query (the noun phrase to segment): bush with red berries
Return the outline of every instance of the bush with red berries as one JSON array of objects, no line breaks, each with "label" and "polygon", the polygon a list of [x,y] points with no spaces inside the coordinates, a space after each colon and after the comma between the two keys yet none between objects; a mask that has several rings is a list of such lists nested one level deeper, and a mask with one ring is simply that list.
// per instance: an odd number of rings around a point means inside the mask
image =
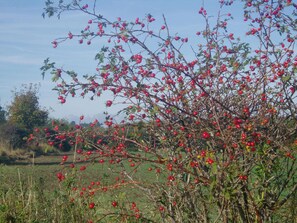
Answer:
[{"label": "bush with red berries", "polygon": [[[297,119],[296,90],[297,86],[296,27],[296,4],[287,0],[244,0],[235,2],[242,6],[242,23],[246,23],[247,30],[243,29],[234,34],[229,31],[228,24],[233,18],[231,13],[224,13],[235,3],[231,0],[219,0],[220,10],[215,20],[204,7],[197,10],[205,22],[205,29],[196,31],[197,40],[171,33],[165,18],[158,19],[150,15],[130,21],[118,18],[115,22],[99,14],[90,6],[79,1],[55,4],[48,1],[45,13],[50,16],[68,11],[78,11],[86,14],[91,18],[79,34],[71,33],[52,42],[55,48],[64,42],[76,39],[80,43],[90,45],[98,39],[106,42],[96,56],[98,63],[93,75],[80,75],[57,65],[47,60],[42,68],[44,73],[49,70],[57,84],[58,99],[63,103],[67,102],[67,97],[88,96],[95,101],[105,94],[111,96],[105,103],[106,107],[122,104],[125,117],[122,121],[108,115],[103,128],[96,127],[96,120],[87,127],[78,126],[72,131],[60,133],[71,137],[75,151],[75,162],[86,162],[83,167],[70,167],[69,175],[63,174],[58,179],[66,181],[73,168],[80,168],[80,174],[87,174],[88,165],[108,165],[111,172],[118,175],[117,179],[108,181],[103,185],[95,182],[81,189],[73,182],[72,196],[92,200],[104,192],[113,191],[111,200],[104,205],[106,212],[100,212],[102,216],[117,216],[119,221],[132,216],[145,221],[163,218],[163,222],[258,222],[289,221],[294,218],[294,210],[289,214],[283,211],[293,204],[297,188],[296,143]],[[133,201],[119,198],[122,187],[143,191],[136,196],[147,201],[147,207],[130,206]],[[85,208],[95,209],[100,207],[91,200]],[[250,37],[251,42],[246,42],[238,37],[242,34]],[[192,54],[185,48],[194,43]],[[131,145],[138,151],[128,150]],[[154,214],[148,215],[147,209],[151,210]],[[137,173],[146,171],[147,175]]]}]

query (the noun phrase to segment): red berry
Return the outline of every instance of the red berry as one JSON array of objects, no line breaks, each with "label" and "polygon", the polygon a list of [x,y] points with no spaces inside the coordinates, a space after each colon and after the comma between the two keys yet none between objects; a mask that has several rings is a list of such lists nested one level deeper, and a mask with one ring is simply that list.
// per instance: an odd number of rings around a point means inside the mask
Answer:
[{"label": "red berry", "polygon": [[112,204],[113,207],[117,207],[118,205],[119,204],[115,201],[113,201]]},{"label": "red berry", "polygon": [[210,158],[209,157],[206,161],[207,163],[211,165],[212,164],[214,163],[214,160]]},{"label": "red berry", "polygon": [[106,103],[106,106],[109,107],[112,105],[112,101],[110,100],[109,99]]},{"label": "red berry", "polygon": [[209,133],[205,131],[205,132],[202,133],[202,137],[205,139],[209,139],[210,138],[210,134]]},{"label": "red berry", "polygon": [[81,166],[80,169],[82,171],[84,171],[86,168],[86,166]]},{"label": "red berry", "polygon": [[89,208],[92,209],[95,207],[95,203],[93,202],[92,201],[89,205]]},{"label": "red berry", "polygon": [[159,209],[159,211],[163,212],[165,210],[164,206],[160,206]]}]

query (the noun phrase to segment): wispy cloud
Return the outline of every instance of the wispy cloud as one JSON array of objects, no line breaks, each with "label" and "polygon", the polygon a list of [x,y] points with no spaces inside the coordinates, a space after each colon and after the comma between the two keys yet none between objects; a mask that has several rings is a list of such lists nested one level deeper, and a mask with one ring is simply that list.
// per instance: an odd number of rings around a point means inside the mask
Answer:
[{"label": "wispy cloud", "polygon": [[25,56],[0,56],[0,63],[6,63],[22,65],[40,65],[42,62],[42,60],[40,59],[24,57]]}]

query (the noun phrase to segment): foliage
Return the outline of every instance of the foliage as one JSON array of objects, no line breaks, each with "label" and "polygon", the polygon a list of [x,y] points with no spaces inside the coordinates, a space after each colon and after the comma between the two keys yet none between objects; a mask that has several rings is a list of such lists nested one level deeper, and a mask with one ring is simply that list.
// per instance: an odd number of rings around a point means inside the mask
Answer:
[{"label": "foliage", "polygon": [[[296,74],[297,60],[295,51],[296,33],[296,4],[289,0],[270,1],[266,0],[247,0],[237,1],[242,7],[243,21],[250,24],[244,33],[252,39],[253,45],[243,41],[239,38],[240,33],[231,33],[228,28],[228,22],[233,19],[231,13],[223,13],[235,2],[222,0],[218,3],[220,7],[217,18],[213,21],[203,6],[199,11],[205,22],[205,29],[197,32],[196,47],[192,46],[193,55],[184,49],[189,43],[189,38],[171,34],[165,18],[158,25],[156,18],[149,14],[144,18],[130,22],[119,18],[114,22],[96,12],[96,0],[92,8],[80,1],[61,1],[57,4],[51,1],[46,2],[45,12],[48,16],[59,15],[66,11],[79,11],[91,17],[82,32],[74,35],[70,31],[67,36],[53,41],[53,47],[57,47],[61,43],[75,38],[82,44],[90,45],[99,38],[106,40],[106,44],[94,58],[99,62],[94,74],[82,76],[71,70],[66,70],[47,60],[42,68],[43,74],[49,70],[56,85],[59,101],[64,104],[70,96],[90,96],[92,100],[107,92],[111,92],[113,97],[106,101],[106,106],[111,108],[114,104],[123,103],[126,107],[123,111],[126,115],[126,119],[119,123],[110,116],[106,118],[104,130],[95,127],[96,120],[87,127],[77,126],[71,131],[61,131],[59,136],[71,138],[77,155],[74,161],[91,161],[98,164],[108,162],[122,168],[118,173],[121,184],[140,188],[143,192],[142,196],[148,198],[153,209],[164,222],[278,222],[293,221],[294,214],[281,214],[291,198],[296,196],[297,184],[296,147],[297,115],[296,94]],[[119,219],[124,216],[132,216],[145,222],[148,217],[143,210],[136,209],[126,210],[125,205],[131,200],[124,202],[114,201],[106,213],[102,213],[102,218],[112,215]],[[70,194],[77,197],[81,192],[86,200],[99,196],[102,190],[95,185],[83,186],[76,181]],[[148,184],[143,177],[136,174],[139,169],[155,172],[158,181]],[[58,178],[62,181],[67,180],[71,176],[66,169]],[[138,155],[128,150],[132,143],[139,151]],[[74,162],[68,169],[78,169]],[[102,143],[102,138],[109,139],[107,143]],[[88,167],[84,166],[79,171],[83,171]]]},{"label": "foliage", "polygon": [[33,85],[28,85],[30,86],[25,86],[19,91],[14,92],[14,96],[13,100],[11,104],[8,108],[8,122],[13,124],[25,130],[32,131],[34,127],[41,126],[45,124],[47,120],[48,116],[48,111],[44,110],[40,108],[37,93],[38,95],[38,87]]},{"label": "foliage", "polygon": [[[0,106],[0,144],[3,150],[5,150],[7,155],[14,152],[10,150],[23,149],[34,150],[36,153],[40,148],[36,145],[30,149],[26,143],[26,139],[33,130],[34,127],[44,125],[48,118],[48,112],[40,108],[39,105],[37,93],[38,93],[38,86],[34,85],[25,86],[19,91],[15,91],[13,100],[10,106],[8,106],[8,112],[4,111]],[[6,115],[8,116],[8,120],[6,122]]]}]

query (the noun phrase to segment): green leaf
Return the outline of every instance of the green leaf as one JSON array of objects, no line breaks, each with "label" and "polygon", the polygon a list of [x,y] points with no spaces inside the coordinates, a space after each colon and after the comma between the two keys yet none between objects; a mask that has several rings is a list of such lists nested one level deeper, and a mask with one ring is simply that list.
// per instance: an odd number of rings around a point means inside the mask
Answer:
[{"label": "green leaf", "polygon": [[215,162],[212,166],[212,170],[211,168],[212,172],[212,174],[216,174],[218,172],[217,169],[217,165],[215,165]]},{"label": "green leaf", "polygon": [[57,82],[59,80],[59,76],[57,74],[53,74],[52,79],[53,82]]},{"label": "green leaf", "polygon": [[97,54],[96,53],[95,60],[98,60],[98,64],[102,64],[104,62],[104,58],[105,56],[104,52],[101,52]]},{"label": "green leaf", "polygon": [[224,197],[228,200],[230,200],[231,196],[231,195],[229,191],[225,191],[224,193]]},{"label": "green leaf", "polygon": [[291,76],[283,76],[282,79],[283,82],[288,82],[291,78]]},{"label": "green leaf", "polygon": [[48,70],[53,69],[55,64],[54,62],[52,63],[49,62],[49,58],[48,58],[44,60],[44,64],[40,69],[42,72],[42,76],[44,80],[44,78],[45,74]]},{"label": "green leaf", "polygon": [[121,192],[120,194],[119,192],[118,198],[121,202],[122,201],[126,200],[126,193],[125,192]]}]

